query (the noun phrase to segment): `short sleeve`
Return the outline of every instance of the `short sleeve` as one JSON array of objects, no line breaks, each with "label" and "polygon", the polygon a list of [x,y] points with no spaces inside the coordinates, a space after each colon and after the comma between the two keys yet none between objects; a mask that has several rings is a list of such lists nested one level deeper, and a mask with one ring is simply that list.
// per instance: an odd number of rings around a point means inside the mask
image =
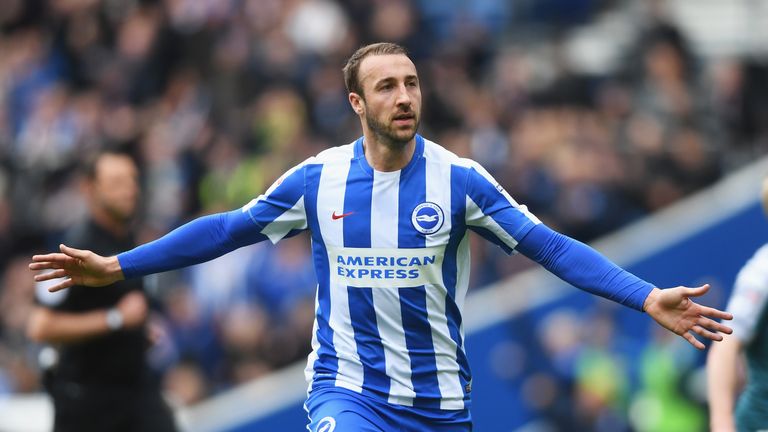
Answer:
[{"label": "short sleeve", "polygon": [[768,245],[762,247],[747,263],[739,273],[736,279],[732,294],[727,307],[727,311],[733,314],[733,319],[729,324],[733,329],[733,335],[745,344],[750,342],[755,334],[757,325],[768,304]]},{"label": "short sleeve", "polygon": [[518,204],[490,174],[477,163],[473,163],[469,169],[468,173],[466,199],[466,223],[469,228],[488,240],[500,246],[506,253],[511,254],[521,238],[540,222],[533,214],[529,212],[526,206]]},{"label": "short sleeve", "polygon": [[259,228],[261,233],[275,243],[284,238],[307,228],[307,218],[304,204],[305,168],[310,159],[291,169],[278,179],[266,192],[245,205],[242,209]]}]

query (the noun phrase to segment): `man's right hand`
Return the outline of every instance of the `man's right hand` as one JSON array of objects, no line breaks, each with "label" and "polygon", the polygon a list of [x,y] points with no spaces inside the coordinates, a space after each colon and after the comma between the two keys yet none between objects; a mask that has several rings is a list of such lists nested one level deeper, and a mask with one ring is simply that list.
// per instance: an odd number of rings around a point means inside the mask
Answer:
[{"label": "man's right hand", "polygon": [[75,285],[90,286],[103,286],[111,284],[124,278],[117,256],[104,257],[87,250],[83,250],[69,247],[62,244],[60,247],[61,253],[56,253],[33,256],[29,268],[36,271],[43,270],[54,270],[47,273],[39,274],[34,277],[35,281],[40,282],[54,279],[65,278],[60,282],[47,289],[52,293]]}]

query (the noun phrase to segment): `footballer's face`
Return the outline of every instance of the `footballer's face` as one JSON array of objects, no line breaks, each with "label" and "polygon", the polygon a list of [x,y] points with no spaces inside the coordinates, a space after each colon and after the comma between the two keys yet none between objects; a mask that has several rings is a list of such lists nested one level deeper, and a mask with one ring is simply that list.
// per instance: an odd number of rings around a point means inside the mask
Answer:
[{"label": "footballer's face", "polygon": [[93,204],[106,213],[115,220],[126,221],[134,216],[138,200],[139,192],[137,168],[131,158],[127,156],[114,154],[105,154],[99,158],[96,164],[94,177],[91,187]]},{"label": "footballer's face", "polygon": [[374,55],[364,58],[360,65],[358,74],[363,94],[359,96],[355,93],[350,94],[350,101],[355,111],[363,118],[368,128],[381,143],[391,145],[404,146],[413,140],[419,126],[421,105],[421,91],[415,65],[406,55],[396,54],[392,55]]}]

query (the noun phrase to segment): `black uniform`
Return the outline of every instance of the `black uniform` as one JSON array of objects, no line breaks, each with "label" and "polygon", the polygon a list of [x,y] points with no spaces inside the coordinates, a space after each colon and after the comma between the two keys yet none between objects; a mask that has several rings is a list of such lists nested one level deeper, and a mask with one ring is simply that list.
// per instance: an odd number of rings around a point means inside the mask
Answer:
[{"label": "black uniform", "polygon": [[[175,431],[172,413],[161,397],[158,381],[152,376],[145,358],[148,345],[145,327],[134,329],[123,329],[75,343],[61,344],[58,348],[58,363],[45,372],[45,385],[53,400],[55,412],[55,432],[117,431],[154,432]],[[74,286],[65,291],[66,297],[59,303],[49,307],[60,312],[80,312],[114,307],[127,292],[143,290],[141,279],[134,279],[98,288]],[[65,243],[76,248],[88,249],[103,256],[110,256],[133,247],[133,238],[118,238],[89,219],[68,232]]]}]

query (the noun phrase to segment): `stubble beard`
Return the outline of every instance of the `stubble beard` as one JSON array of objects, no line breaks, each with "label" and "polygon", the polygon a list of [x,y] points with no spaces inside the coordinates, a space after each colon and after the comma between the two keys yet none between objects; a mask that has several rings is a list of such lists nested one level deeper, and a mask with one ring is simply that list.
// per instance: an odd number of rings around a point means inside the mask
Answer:
[{"label": "stubble beard", "polygon": [[398,133],[394,128],[392,122],[388,125],[380,121],[366,113],[366,122],[368,127],[376,137],[377,141],[391,148],[395,148],[400,149],[405,147],[415,136],[419,126],[420,121],[419,117],[415,115],[413,129],[409,132]]}]

